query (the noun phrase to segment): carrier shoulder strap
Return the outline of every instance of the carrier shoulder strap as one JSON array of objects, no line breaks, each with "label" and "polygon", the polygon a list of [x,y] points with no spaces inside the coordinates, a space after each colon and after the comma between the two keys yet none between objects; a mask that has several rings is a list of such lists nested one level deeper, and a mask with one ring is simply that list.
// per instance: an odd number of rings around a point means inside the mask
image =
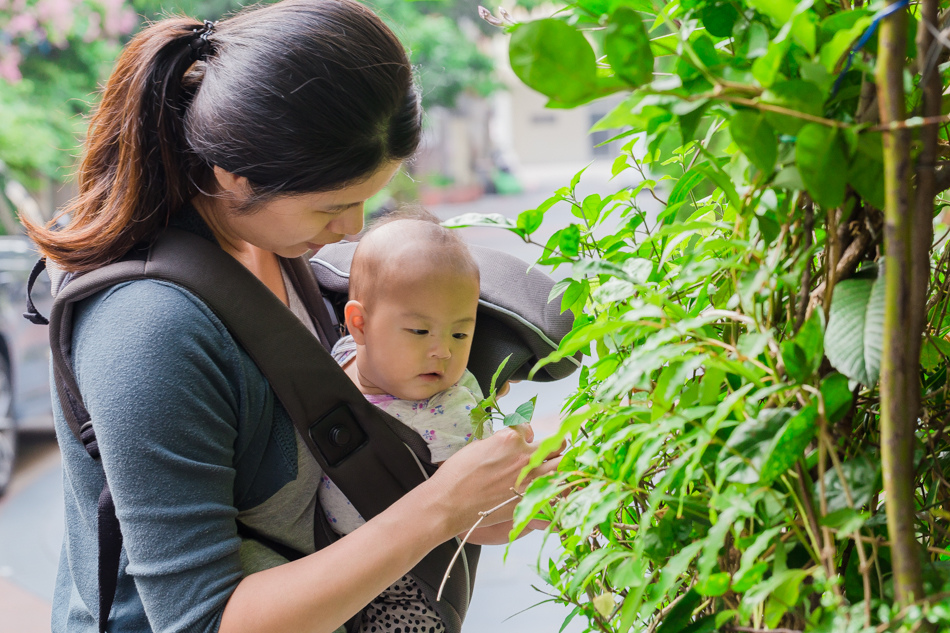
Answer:
[{"label": "carrier shoulder strap", "polygon": [[[428,447],[419,436],[368,402],[331,358],[327,350],[266,286],[242,265],[210,241],[183,230],[168,227],[142,256],[123,260],[77,277],[61,289],[53,304],[49,331],[55,382],[67,423],[77,439],[93,433],[71,365],[72,314],[75,303],[118,283],[143,279],[164,280],[189,290],[212,310],[264,374],[317,462],[367,520],[378,514],[428,477],[418,454],[428,458]],[[478,547],[468,547],[453,569],[441,602],[435,603],[435,592],[459,543],[457,538],[437,546],[411,573],[436,606],[449,633],[459,633],[471,597]],[[305,260],[286,260],[302,298],[324,337],[333,336],[318,286]],[[334,537],[322,516],[315,519],[316,547],[326,546]],[[102,608],[114,596],[115,582],[113,578],[111,595],[100,596],[100,631],[104,630],[109,611]],[[100,592],[103,588],[102,575],[109,572],[114,564],[103,565],[100,543]]]}]

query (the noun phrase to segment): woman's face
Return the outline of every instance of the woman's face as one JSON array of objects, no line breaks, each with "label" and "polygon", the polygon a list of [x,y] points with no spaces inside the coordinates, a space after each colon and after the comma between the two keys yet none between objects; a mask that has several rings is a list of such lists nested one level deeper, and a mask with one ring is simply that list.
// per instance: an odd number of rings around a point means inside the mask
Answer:
[{"label": "woman's face", "polygon": [[[363,181],[335,191],[281,196],[266,202],[250,213],[238,214],[225,211],[206,219],[219,240],[240,249],[240,241],[287,258],[298,257],[323,245],[340,241],[346,236],[358,233],[363,227],[364,202],[385,187],[401,166],[400,161],[385,164]],[[235,176],[216,167],[215,172],[219,185],[225,194],[231,194],[233,200],[239,202],[246,198],[246,179]]]}]

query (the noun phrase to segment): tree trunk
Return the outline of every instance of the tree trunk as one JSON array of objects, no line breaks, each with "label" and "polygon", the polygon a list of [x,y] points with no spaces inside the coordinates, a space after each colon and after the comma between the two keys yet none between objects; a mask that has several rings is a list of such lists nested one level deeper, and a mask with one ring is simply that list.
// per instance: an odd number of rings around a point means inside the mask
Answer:
[{"label": "tree trunk", "polygon": [[[895,593],[899,604],[906,605],[923,596],[915,531],[914,467],[913,463],[914,431],[920,407],[919,361],[927,278],[921,283],[918,252],[922,251],[925,268],[930,245],[919,249],[922,239],[917,204],[912,212],[910,186],[911,168],[909,132],[904,128],[884,132],[885,213],[884,242],[886,255],[884,336],[880,386],[881,398],[881,447],[888,530],[892,548]],[[881,123],[885,125],[906,119],[903,74],[906,53],[907,11],[904,7],[883,20],[880,29],[876,77]]]}]

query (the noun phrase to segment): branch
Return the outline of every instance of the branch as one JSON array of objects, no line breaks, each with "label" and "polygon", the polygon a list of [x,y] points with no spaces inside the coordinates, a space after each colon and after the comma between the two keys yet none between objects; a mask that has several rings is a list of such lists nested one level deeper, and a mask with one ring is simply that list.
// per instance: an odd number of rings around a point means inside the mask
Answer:
[{"label": "branch", "polygon": [[[849,245],[839,259],[835,271],[835,279],[838,280],[846,279],[852,275],[861,261],[861,255],[872,245],[873,239],[871,233],[864,228],[858,235]],[[825,282],[821,282],[811,293],[812,300],[819,300],[824,297],[825,292]]]},{"label": "branch", "polygon": [[516,493],[514,496],[487,511],[479,512],[480,517],[465,535],[451,560],[440,584],[436,599],[437,602],[441,600],[442,594],[453,567],[455,563],[471,535],[478,526],[491,514],[514,501],[519,499],[523,496]]},{"label": "branch", "polygon": [[[910,138],[906,119],[904,83],[908,15],[905,7],[882,19],[879,36],[876,76],[884,149],[885,209],[884,241],[886,254],[884,334],[880,382],[881,414],[881,453],[888,532],[892,544],[893,580],[897,603],[904,607],[923,596],[923,590],[915,536],[914,469],[913,465],[914,431],[920,408],[919,359],[926,286],[918,283],[920,257],[914,257],[920,245],[919,223],[911,206],[910,182],[911,178]],[[926,264],[929,242],[921,255]],[[892,0],[889,7],[901,0]],[[937,0],[922,0],[934,4]]]}]

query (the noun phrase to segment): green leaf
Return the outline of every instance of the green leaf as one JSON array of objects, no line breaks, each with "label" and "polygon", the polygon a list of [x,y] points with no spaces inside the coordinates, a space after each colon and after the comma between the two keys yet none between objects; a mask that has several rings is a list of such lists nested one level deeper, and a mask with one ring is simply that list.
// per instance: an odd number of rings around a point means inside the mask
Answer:
[{"label": "green leaf", "polygon": [[488,214],[474,213],[467,213],[442,221],[441,225],[447,228],[488,227],[505,229],[519,234],[519,236],[522,232],[518,225],[509,218],[501,214],[495,213]]},{"label": "green leaf", "polygon": [[563,482],[552,476],[544,476],[534,480],[529,484],[522,497],[514,509],[513,516],[513,534],[520,534],[530,521],[538,515],[544,507],[549,505],[551,500],[557,496],[564,487]]},{"label": "green leaf", "polygon": [[733,482],[751,484],[759,481],[761,468],[771,453],[776,436],[781,432],[791,418],[796,414],[795,410],[787,408],[761,410],[756,418],[743,422],[734,428],[726,443],[726,448],[732,455],[723,460],[720,466],[724,469],[734,469],[726,479]]},{"label": "green leaf", "polygon": [[736,189],[729,177],[723,170],[723,169],[714,163],[703,163],[696,166],[708,179],[717,185],[723,192],[731,205],[737,210],[741,208],[741,203]]},{"label": "green leaf", "polygon": [[851,407],[853,397],[846,377],[840,373],[834,372],[824,378],[821,383],[820,389],[824,402],[826,417],[829,423],[834,423],[842,419]]},{"label": "green leaf", "polygon": [[725,594],[729,587],[731,580],[729,572],[719,572],[712,575],[704,581],[697,583],[697,590],[701,595],[709,597],[717,597]]},{"label": "green leaf", "polygon": [[558,246],[562,254],[569,257],[573,257],[578,255],[579,251],[580,235],[580,231],[577,225],[572,224],[567,227],[559,231],[558,242]]},{"label": "green leaf", "polygon": [[486,427],[486,423],[492,418],[487,406],[478,405],[470,411],[470,420],[472,425],[473,437],[479,440],[484,438]]},{"label": "green leaf", "polygon": [[782,359],[787,374],[789,378],[797,383],[805,383],[810,375],[808,368],[808,362],[804,352],[801,347],[793,340],[783,341],[780,347]]},{"label": "green leaf", "polygon": [[[760,100],[764,103],[778,106],[814,116],[821,116],[824,100],[818,86],[808,81],[796,79],[792,80],[777,82],[764,92]],[[780,134],[795,135],[805,125],[806,121],[800,118],[769,111],[764,111],[765,118]]]},{"label": "green leaf", "polygon": [[927,336],[923,342],[921,349],[921,365],[925,370],[932,371],[945,364],[948,357],[950,357],[950,342],[943,338],[935,336]]},{"label": "green leaf", "polygon": [[507,363],[511,359],[512,354],[508,354],[499,365],[492,377],[490,383],[490,388],[489,390],[491,395],[495,394],[497,390],[497,381],[504,369]]},{"label": "green leaf", "polygon": [[667,200],[668,208],[683,203],[689,199],[689,193],[697,186],[707,178],[698,165],[693,167],[677,180]]},{"label": "green leaf", "polygon": [[506,427],[530,423],[534,412],[537,396],[534,397],[517,407],[514,413],[508,414],[504,419],[503,423]]},{"label": "green leaf", "polygon": [[785,424],[776,437],[768,455],[762,466],[760,473],[760,483],[767,484],[773,481],[792,467],[816,434],[817,428],[815,421],[817,417],[817,409],[812,405],[801,410]]},{"label": "green leaf", "polygon": [[782,618],[788,610],[797,604],[803,582],[808,573],[801,570],[787,570],[775,576],[785,579],[774,588],[765,609],[765,623],[768,628],[777,627]]},{"label": "green leaf", "polygon": [[563,21],[554,19],[542,19],[513,26],[509,50],[509,57],[512,69],[525,84],[556,101],[571,102],[582,100],[593,92],[597,85],[596,55],[584,35]]},{"label": "green leaf", "polygon": [[544,217],[544,212],[532,209],[521,212],[518,216],[517,221],[517,227],[523,231],[525,235],[529,235],[538,229],[542,224]]},{"label": "green leaf", "polygon": [[823,358],[824,347],[823,342],[824,331],[823,312],[819,310],[814,310],[809,318],[805,320],[801,328],[794,338],[796,344],[800,346],[804,353],[807,373],[811,374],[817,371]]},{"label": "green leaf", "polygon": [[844,200],[846,181],[844,166],[847,165],[847,158],[837,130],[820,124],[807,124],[801,128],[798,134],[796,146],[796,164],[806,189],[817,203],[828,209],[840,206]]},{"label": "green leaf", "polygon": [[654,60],[648,36],[641,15],[630,7],[618,7],[609,18],[604,44],[608,62],[619,77],[636,87],[650,83],[653,79],[653,70]]},{"label": "green leaf", "polygon": [[817,20],[814,13],[806,11],[796,14],[792,20],[791,29],[792,38],[808,52],[809,56],[813,56],[816,52],[817,40]]},{"label": "green leaf", "polygon": [[884,179],[882,138],[879,132],[859,134],[857,149],[849,163],[847,179],[849,184],[866,200],[877,209],[884,209]]},{"label": "green leaf", "polygon": [[796,2],[793,0],[750,0],[750,4],[758,11],[771,18],[776,27],[782,27],[791,20],[796,7]]},{"label": "green leaf", "polygon": [[752,164],[765,174],[771,174],[776,163],[778,152],[778,145],[774,129],[770,126],[762,115],[748,110],[741,110],[733,117],[729,124],[731,136],[739,148]]},{"label": "green leaf", "polygon": [[712,4],[704,6],[699,13],[700,19],[708,32],[713,36],[722,38],[731,36],[735,24],[739,17],[738,10],[731,4],[725,3],[723,4]]},{"label": "green leaf", "polygon": [[786,39],[780,42],[774,42],[769,45],[766,54],[760,57],[753,62],[752,71],[754,77],[763,87],[771,87],[781,76],[780,70],[787,57],[790,45],[790,41]]},{"label": "green leaf", "polygon": [[880,370],[883,336],[884,304],[884,281],[882,271],[879,277],[864,275],[841,281],[834,288],[827,330],[825,336],[825,352],[832,366],[846,376],[865,385],[870,386],[877,382]]},{"label": "green leaf", "polygon": [[697,620],[689,625],[680,632],[683,633],[714,633],[719,630],[720,626],[717,626],[717,615],[708,615]]},{"label": "green leaf", "polygon": [[700,100],[689,105],[695,105],[695,108],[691,108],[688,112],[684,112],[678,108],[678,118],[684,142],[692,140],[699,140],[696,135],[699,124],[703,116],[710,105],[707,100]]},{"label": "green leaf", "polygon": [[[855,507],[861,507],[869,503],[873,497],[881,488],[881,464],[879,459],[873,459],[865,455],[861,455],[841,463],[841,469],[845,477]],[[844,484],[839,478],[837,469],[831,468],[826,472],[824,480],[825,495],[829,512],[851,507],[844,489]],[[820,495],[820,481],[814,481],[814,488],[815,499]]]},{"label": "green leaf", "polygon": [[689,625],[693,611],[702,603],[702,597],[695,589],[691,589],[680,598],[665,616],[661,624],[656,630],[657,633],[682,633],[685,628]]},{"label": "green leaf", "polygon": [[820,519],[819,524],[837,530],[840,538],[844,538],[858,530],[862,527],[868,518],[866,514],[855,510],[849,507],[845,507],[830,513]]}]

